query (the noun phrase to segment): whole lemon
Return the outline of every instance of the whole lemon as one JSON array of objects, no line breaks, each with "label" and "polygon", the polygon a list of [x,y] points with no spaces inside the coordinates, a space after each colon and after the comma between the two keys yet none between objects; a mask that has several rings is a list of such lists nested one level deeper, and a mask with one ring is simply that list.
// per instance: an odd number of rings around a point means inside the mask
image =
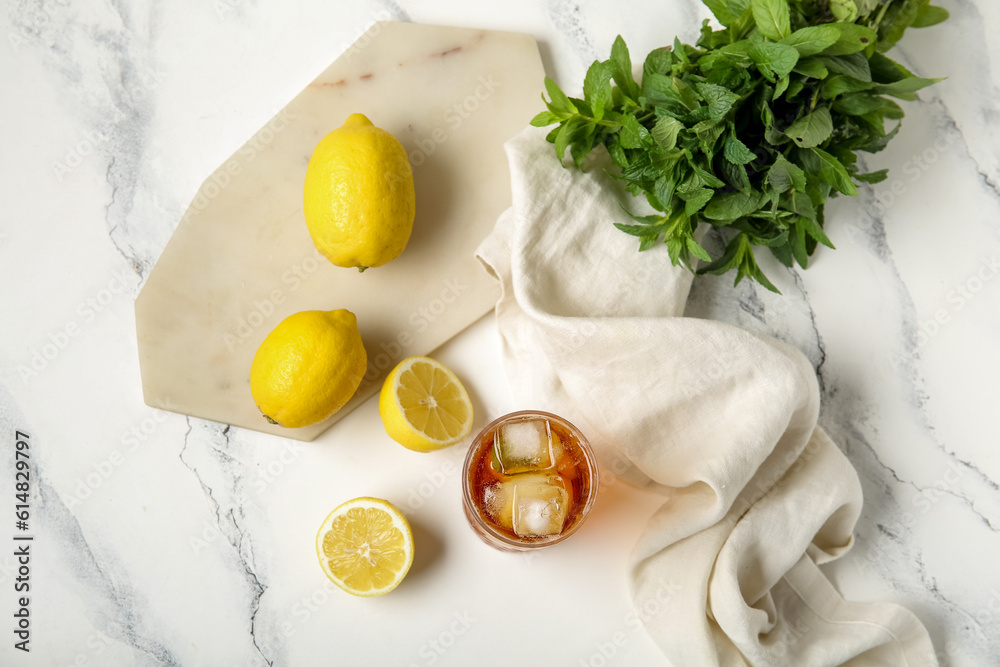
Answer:
[{"label": "whole lemon", "polygon": [[329,311],[302,311],[287,317],[270,332],[257,350],[250,371],[251,395],[266,419],[281,426],[292,428],[307,426],[326,419],[338,410],[352,397],[366,372],[367,358],[354,313],[344,309]]},{"label": "whole lemon", "polygon": [[415,195],[412,171],[405,151],[399,141],[390,133],[373,125],[364,114],[355,113],[348,117],[344,124],[324,137],[315,148],[308,164],[304,187],[304,217],[316,248],[336,266],[357,267],[361,270],[382,265],[396,258],[404,249],[411,234],[415,213]]}]

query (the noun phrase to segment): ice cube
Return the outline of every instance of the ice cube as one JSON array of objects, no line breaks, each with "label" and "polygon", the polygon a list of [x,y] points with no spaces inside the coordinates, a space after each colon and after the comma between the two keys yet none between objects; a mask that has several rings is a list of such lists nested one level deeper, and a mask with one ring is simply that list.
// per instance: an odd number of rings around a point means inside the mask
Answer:
[{"label": "ice cube", "polygon": [[556,429],[551,429],[551,436],[553,460],[558,473],[567,482],[577,479],[577,467],[573,456],[567,448],[563,441],[563,438]]},{"label": "ice cube", "polygon": [[513,521],[512,517],[513,507],[513,484],[509,482],[502,482],[486,486],[483,490],[483,506],[487,514],[499,524],[509,530],[513,530]]},{"label": "ice cube", "polygon": [[569,497],[564,482],[558,475],[527,474],[516,477],[510,483],[514,484],[513,495],[513,530],[519,537],[534,537],[558,535],[562,532],[568,509]]},{"label": "ice cube", "polygon": [[536,419],[511,422],[501,425],[496,434],[494,445],[498,460],[504,474],[509,475],[536,470],[544,470],[553,466],[550,426],[548,420]]}]

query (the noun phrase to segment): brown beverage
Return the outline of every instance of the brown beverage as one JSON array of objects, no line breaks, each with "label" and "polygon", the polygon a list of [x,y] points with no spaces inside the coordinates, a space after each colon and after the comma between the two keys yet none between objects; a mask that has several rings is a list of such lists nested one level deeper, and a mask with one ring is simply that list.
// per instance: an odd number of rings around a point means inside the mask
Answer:
[{"label": "brown beverage", "polygon": [[551,545],[566,538],[579,527],[596,497],[598,473],[593,453],[585,439],[573,425],[558,416],[538,411],[523,411],[506,415],[487,426],[474,440],[470,447],[463,470],[463,498],[466,514],[474,530],[490,545],[500,549],[517,551]]}]

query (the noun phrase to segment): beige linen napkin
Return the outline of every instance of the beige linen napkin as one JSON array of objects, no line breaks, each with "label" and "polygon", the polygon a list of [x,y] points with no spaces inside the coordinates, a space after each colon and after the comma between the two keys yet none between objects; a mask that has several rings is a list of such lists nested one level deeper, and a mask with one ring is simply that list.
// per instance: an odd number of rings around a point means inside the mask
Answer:
[{"label": "beige linen napkin", "polygon": [[496,310],[506,372],[521,407],[550,410],[571,420],[591,438],[605,469],[656,485],[667,497],[636,543],[630,577],[636,608],[671,664],[680,667],[718,665],[824,666],[829,665],[937,665],[925,627],[908,611],[893,604],[856,604],[843,600],[818,567],[847,553],[862,503],[860,485],[851,464],[816,424],[820,397],[813,369],[802,353],[778,341],[718,322],[682,317],[692,276],[671,266],[664,245],[638,254],[636,240],[614,229],[612,222],[627,222],[620,205],[639,206],[596,164],[586,173],[560,166],[541,129],[529,128],[506,144],[511,170],[513,203],[476,253],[503,288]]}]

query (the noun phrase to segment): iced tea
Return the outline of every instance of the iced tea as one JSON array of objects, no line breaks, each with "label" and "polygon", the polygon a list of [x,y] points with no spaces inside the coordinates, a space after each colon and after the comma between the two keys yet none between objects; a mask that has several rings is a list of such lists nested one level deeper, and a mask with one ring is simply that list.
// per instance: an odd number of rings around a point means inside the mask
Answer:
[{"label": "iced tea", "polygon": [[466,514],[473,528],[487,543],[500,549],[517,551],[551,545],[566,538],[578,528],[592,505],[597,492],[598,472],[593,453],[582,434],[569,422],[547,412],[523,411],[506,415],[487,426],[471,444],[463,471],[463,498]]}]

